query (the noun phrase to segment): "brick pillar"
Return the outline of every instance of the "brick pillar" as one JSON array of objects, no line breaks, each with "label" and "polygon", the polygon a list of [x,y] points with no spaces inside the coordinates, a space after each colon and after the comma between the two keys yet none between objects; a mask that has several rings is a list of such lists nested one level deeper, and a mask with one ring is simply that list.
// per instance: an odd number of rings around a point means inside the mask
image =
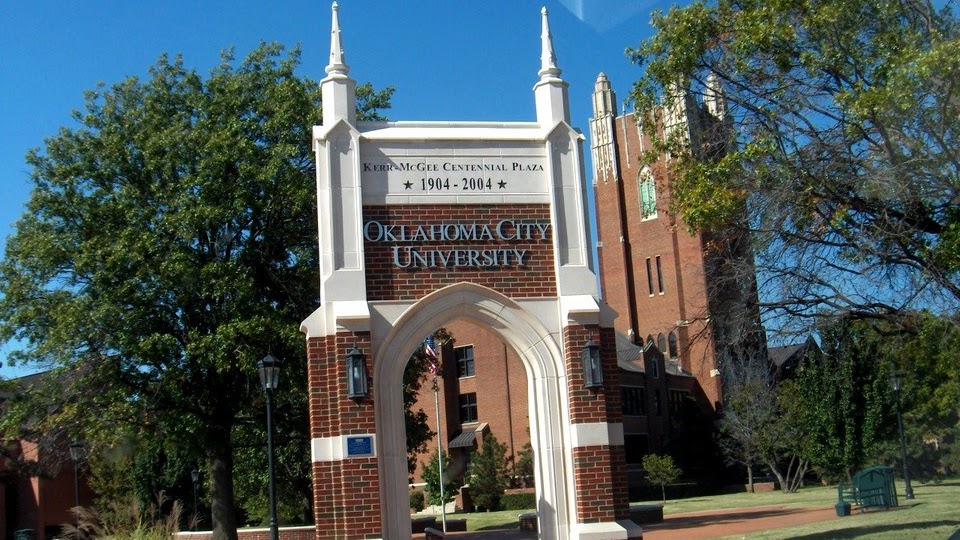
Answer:
[{"label": "brick pillar", "polygon": [[[577,522],[581,524],[601,524],[629,520],[629,505],[624,448],[622,438],[622,415],[619,376],[616,354],[615,333],[612,328],[602,328],[597,325],[569,325],[564,330],[568,387],[572,424],[577,434],[573,454]],[[590,389],[585,387],[581,356],[583,346],[590,338],[599,343],[604,379],[603,388]]]},{"label": "brick pillar", "polygon": [[317,539],[360,539],[381,537],[381,514],[376,440],[374,438],[374,455],[359,457],[347,455],[345,440],[349,435],[373,435],[375,431],[375,417],[373,384],[368,384],[369,392],[365,399],[354,400],[347,397],[346,365],[346,352],[355,345],[366,355],[368,378],[371,372],[371,353],[369,332],[355,333],[345,332],[332,336],[310,338],[307,343],[310,428],[313,447],[314,508]]}]

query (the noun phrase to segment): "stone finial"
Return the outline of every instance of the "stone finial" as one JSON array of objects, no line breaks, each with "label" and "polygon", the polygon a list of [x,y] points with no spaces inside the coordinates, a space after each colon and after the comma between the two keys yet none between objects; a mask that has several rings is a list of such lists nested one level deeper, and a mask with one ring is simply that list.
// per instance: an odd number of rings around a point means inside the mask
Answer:
[{"label": "stone finial", "polygon": [[542,47],[541,60],[541,68],[538,73],[542,80],[550,78],[558,78],[562,71],[556,66],[556,57],[554,52],[549,24],[547,7],[543,6],[541,10],[542,25],[541,40]]},{"label": "stone finial", "polygon": [[323,125],[332,126],[339,120],[344,120],[351,125],[355,125],[356,119],[356,106],[355,81],[348,76],[349,68],[345,63],[342,45],[337,2],[332,2],[331,44],[329,64],[325,68],[327,76],[320,81],[322,94]]},{"label": "stone finial", "polygon": [[549,26],[547,8],[541,8],[542,22],[541,42],[542,46],[541,57],[541,68],[538,73],[539,79],[534,88],[537,111],[537,120],[541,125],[553,127],[558,122],[569,122],[569,103],[567,95],[567,83],[560,78],[561,71],[557,66],[552,41],[552,37]]},{"label": "stone finial", "polygon": [[332,9],[331,42],[329,63],[325,69],[326,73],[331,74],[338,74],[347,75],[350,67],[345,64],[345,57],[341,41],[337,2],[332,2]]}]

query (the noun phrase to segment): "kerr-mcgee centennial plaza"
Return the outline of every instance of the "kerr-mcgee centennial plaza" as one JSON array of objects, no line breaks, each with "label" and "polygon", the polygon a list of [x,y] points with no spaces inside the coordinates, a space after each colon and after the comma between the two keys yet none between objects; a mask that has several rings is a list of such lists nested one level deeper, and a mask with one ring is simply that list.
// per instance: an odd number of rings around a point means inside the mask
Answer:
[{"label": "kerr-mcgee centennial plaza", "polygon": [[301,323],[307,342],[316,539],[409,539],[411,528],[402,381],[407,361],[426,336],[453,319],[465,319],[496,334],[519,358],[526,375],[530,440],[535,456],[536,506],[541,539],[640,539],[643,531],[629,519],[620,391],[612,310],[600,301],[591,252],[581,134],[570,125],[567,87],[555,60],[546,9],[541,10],[541,66],[533,85],[535,122],[359,122],[356,117],[356,84],[345,61],[337,9],[333,4],[330,59],[322,85],[323,122],[312,131],[316,159],[321,306]]}]

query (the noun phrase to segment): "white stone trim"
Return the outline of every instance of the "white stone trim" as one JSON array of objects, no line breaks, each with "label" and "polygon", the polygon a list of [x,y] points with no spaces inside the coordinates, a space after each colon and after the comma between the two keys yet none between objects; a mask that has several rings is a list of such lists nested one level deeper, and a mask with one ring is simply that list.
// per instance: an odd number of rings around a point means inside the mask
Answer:
[{"label": "white stone trim", "polygon": [[574,448],[600,446],[622,446],[624,443],[624,429],[622,423],[613,423],[600,422],[596,423],[585,423],[575,424],[571,425],[572,443]]},{"label": "white stone trim", "polygon": [[322,462],[339,461],[343,459],[343,443],[340,437],[325,437],[321,438],[313,438],[311,441],[311,458],[312,462]]},{"label": "white stone trim", "polygon": [[642,538],[642,527],[629,520],[624,521],[591,523],[579,523],[574,526],[570,539],[585,540],[608,540],[636,538]]},{"label": "white stone trim", "polygon": [[375,433],[357,434],[344,435],[333,437],[320,437],[311,439],[311,462],[325,462],[340,461],[352,458],[347,455],[347,442],[348,438],[362,436],[368,436],[372,438],[372,454],[367,456],[355,456],[358,458],[377,457],[377,438]]},{"label": "white stone trim", "polygon": [[334,313],[337,324],[345,327],[351,324],[361,325],[369,329],[370,312],[366,301],[340,301],[338,302],[333,302]]},{"label": "white stone trim", "polygon": [[582,324],[598,324],[599,320],[600,308],[598,302],[593,296],[587,295],[572,295],[560,297],[560,303],[562,314],[562,322],[573,321]]}]

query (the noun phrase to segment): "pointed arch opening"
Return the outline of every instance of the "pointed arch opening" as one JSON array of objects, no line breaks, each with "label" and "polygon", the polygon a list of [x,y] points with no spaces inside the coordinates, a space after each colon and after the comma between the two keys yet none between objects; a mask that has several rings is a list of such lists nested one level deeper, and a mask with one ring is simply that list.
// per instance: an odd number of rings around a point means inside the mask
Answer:
[{"label": "pointed arch opening", "polygon": [[[465,281],[439,289],[406,308],[394,320],[374,318],[373,338],[374,348],[372,375],[376,402],[377,431],[381,454],[380,464],[381,496],[385,513],[396,513],[384,520],[384,527],[403,527],[404,520],[409,528],[409,513],[406,505],[398,502],[408,500],[406,437],[403,416],[403,372],[410,356],[421,344],[425,336],[453,319],[465,319],[484,327],[494,333],[507,345],[513,348],[523,365],[527,381],[531,444],[536,455],[552,457],[536,459],[537,508],[544,537],[554,537],[559,524],[570,522],[573,502],[569,497],[574,468],[564,449],[569,446],[570,433],[564,358],[561,345],[543,322],[543,313],[534,311],[550,308],[556,314],[556,303],[550,300],[535,301],[533,306],[519,303],[492,289]],[[384,537],[394,537],[386,529]]]}]

